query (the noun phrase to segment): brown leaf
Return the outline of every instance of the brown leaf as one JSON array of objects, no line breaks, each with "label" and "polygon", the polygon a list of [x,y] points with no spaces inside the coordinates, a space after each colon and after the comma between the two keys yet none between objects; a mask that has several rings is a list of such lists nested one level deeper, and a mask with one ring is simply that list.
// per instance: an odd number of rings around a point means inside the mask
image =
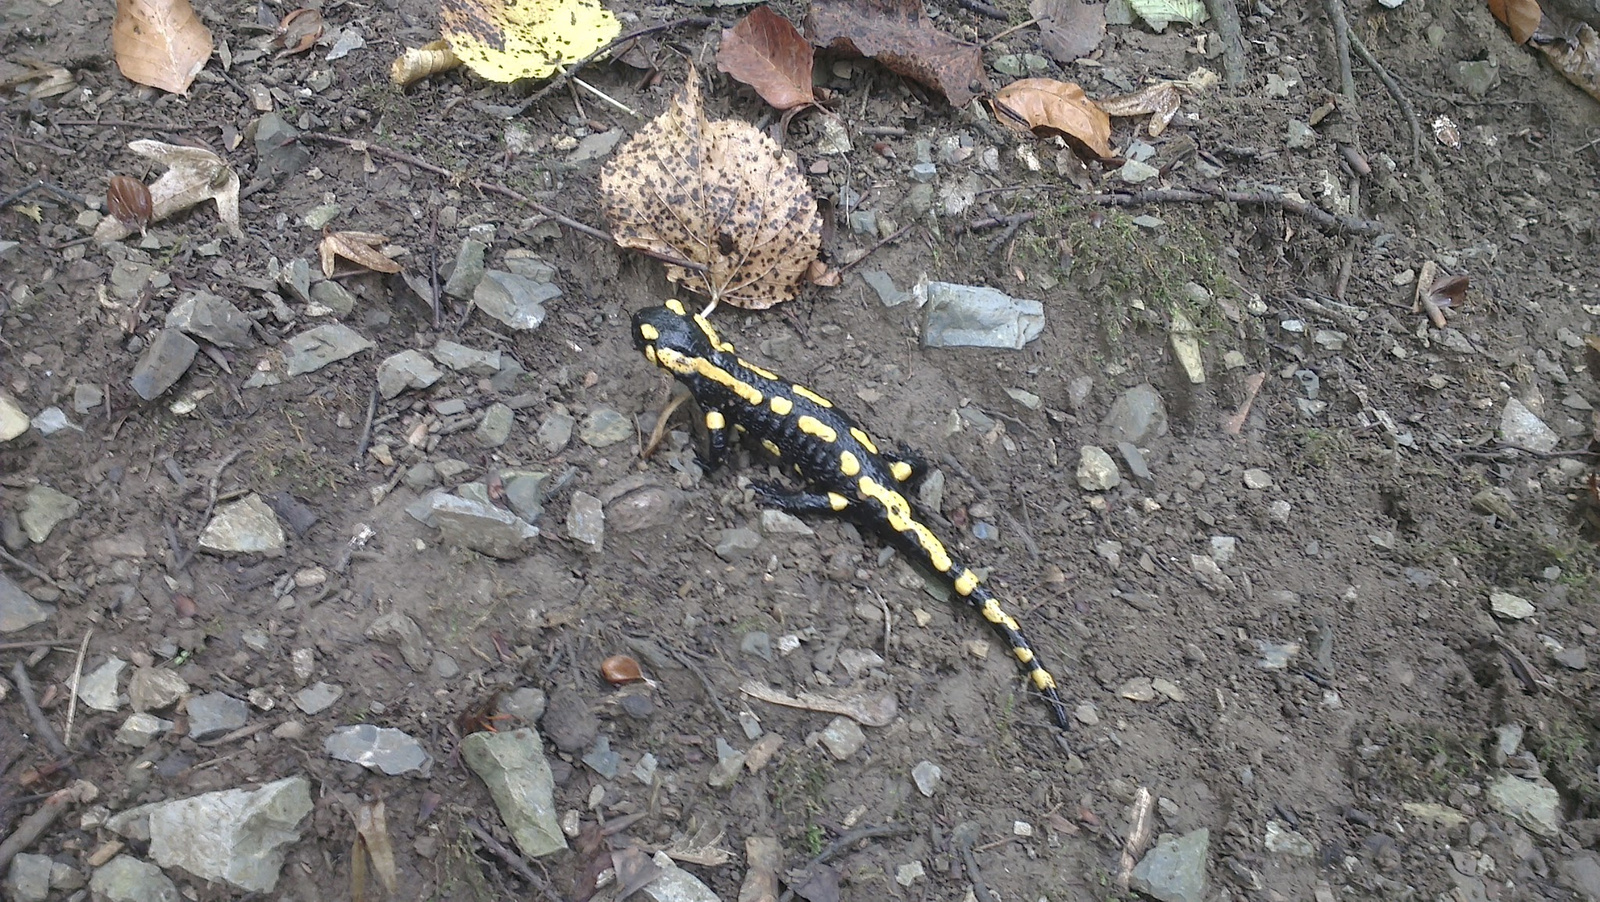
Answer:
[{"label": "brown leaf", "polygon": [[762,5],[754,10],[732,28],[724,30],[717,56],[717,69],[754,88],[761,97],[778,110],[786,110],[814,102],[812,83],[813,53],[811,46],[789,20]]},{"label": "brown leaf", "polygon": [[153,212],[153,202],[150,189],[137,179],[116,175],[110,178],[106,199],[107,211],[126,226],[142,232],[150,223]]},{"label": "brown leaf", "polygon": [[[152,200],[151,223],[160,222],[177,213],[208,200],[216,201],[219,218],[235,237],[240,236],[238,196],[240,188],[239,177],[220,157],[207,149],[143,139],[130,142],[129,147],[134,152],[169,167],[149,188]],[[139,230],[113,216],[102,219],[95,232],[95,240],[102,242],[119,240]]]},{"label": "brown leaf", "polygon": [[615,154],[600,173],[605,212],[619,245],[705,265],[704,272],[668,263],[667,278],[714,300],[750,309],[763,309],[792,298],[821,244],[821,223],[810,187],[794,162],[770,139],[748,123],[730,120],[708,121],[701,106],[698,76],[692,68],[683,92]]},{"label": "brown leaf", "polygon": [[1106,33],[1106,5],[1102,3],[1088,3],[1083,0],[1032,0],[1029,7],[1031,15],[1038,20],[1041,46],[1052,59],[1064,65],[1090,53],[1098,48]]},{"label": "brown leaf", "polygon": [[1465,276],[1449,276],[1437,280],[1428,287],[1428,295],[1432,302],[1441,307],[1454,307],[1458,308],[1464,304],[1466,295],[1469,285],[1469,279]]},{"label": "brown leaf", "polygon": [[357,858],[370,858],[373,870],[389,895],[393,896],[397,890],[398,878],[391,837],[386,822],[385,804],[380,800],[358,803],[351,812],[355,822],[358,840]]},{"label": "brown leaf", "polygon": [[1099,100],[1096,104],[1108,115],[1114,117],[1151,116],[1147,129],[1150,136],[1155,137],[1161,134],[1181,107],[1181,98],[1176,83],[1164,81],[1149,86],[1135,93]]},{"label": "brown leaf", "polygon": [[1110,144],[1110,118],[1104,110],[1088,99],[1080,86],[1050,79],[1035,78],[1021,80],[1008,85],[997,94],[994,103],[999,117],[1015,126],[1028,128],[1036,133],[1061,135],[1082,152],[1086,150],[1101,160],[1112,158],[1113,154]]},{"label": "brown leaf", "polygon": [[382,253],[380,248],[387,243],[387,237],[378,234],[358,231],[340,231],[328,233],[319,244],[320,263],[325,276],[332,278],[336,268],[336,259],[341,257],[367,269],[383,273],[398,273],[402,268],[397,262]]},{"label": "brown leaf", "polygon": [[175,93],[185,93],[212,54],[213,35],[199,20],[188,0],[118,0],[112,31],[113,52],[119,68],[129,80]]},{"label": "brown leaf", "polygon": [[293,11],[282,20],[274,34],[272,46],[280,49],[279,57],[293,55],[305,52],[311,49],[324,32],[325,24],[320,11],[310,8],[301,8]]},{"label": "brown leaf", "polygon": [[1538,28],[1542,12],[1537,0],[1488,0],[1488,6],[1492,14],[1507,27],[1518,44],[1526,43]]},{"label": "brown leaf", "polygon": [[812,42],[820,48],[856,54],[874,59],[893,71],[942,92],[953,106],[960,107],[989,90],[979,46],[957,39],[935,28],[919,0],[813,0],[806,22],[806,32]]},{"label": "brown leaf", "polygon": [[1540,46],[1554,68],[1571,82],[1600,102],[1600,37],[1595,30],[1587,25],[1578,25],[1575,47],[1564,41],[1558,40]]}]

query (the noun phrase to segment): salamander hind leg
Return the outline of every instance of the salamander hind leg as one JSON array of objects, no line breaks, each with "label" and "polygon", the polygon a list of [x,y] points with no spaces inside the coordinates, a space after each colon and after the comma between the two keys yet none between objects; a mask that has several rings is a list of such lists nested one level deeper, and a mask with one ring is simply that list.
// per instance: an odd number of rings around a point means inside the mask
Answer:
[{"label": "salamander hind leg", "polygon": [[795,515],[824,515],[839,516],[850,512],[851,502],[845,496],[832,492],[824,493],[788,490],[771,483],[761,482],[752,482],[751,487],[760,506],[783,511]]},{"label": "salamander hind leg", "polygon": [[899,482],[911,488],[918,488],[931,470],[925,459],[902,443],[894,452],[884,451],[880,456],[890,464],[891,475]]}]

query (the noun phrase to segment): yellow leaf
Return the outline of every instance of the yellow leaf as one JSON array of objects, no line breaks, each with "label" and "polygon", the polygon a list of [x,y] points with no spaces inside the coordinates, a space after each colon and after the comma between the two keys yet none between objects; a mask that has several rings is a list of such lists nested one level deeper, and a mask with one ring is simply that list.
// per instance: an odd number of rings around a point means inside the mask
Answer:
[{"label": "yellow leaf", "polygon": [[323,273],[331,279],[336,271],[336,260],[341,257],[367,269],[383,273],[398,273],[402,269],[398,263],[381,252],[380,248],[387,243],[387,238],[379,234],[356,231],[341,231],[327,234],[319,244],[319,252]]},{"label": "yellow leaf", "polygon": [[26,204],[28,205],[17,204],[13,208],[20,214],[30,219],[36,223],[42,223],[42,208],[37,204]]},{"label": "yellow leaf", "polygon": [[543,78],[555,73],[562,63],[571,64],[606,45],[621,32],[620,22],[596,0],[443,0],[441,7],[441,31],[457,56],[480,77],[499,82],[509,82],[524,78]]}]

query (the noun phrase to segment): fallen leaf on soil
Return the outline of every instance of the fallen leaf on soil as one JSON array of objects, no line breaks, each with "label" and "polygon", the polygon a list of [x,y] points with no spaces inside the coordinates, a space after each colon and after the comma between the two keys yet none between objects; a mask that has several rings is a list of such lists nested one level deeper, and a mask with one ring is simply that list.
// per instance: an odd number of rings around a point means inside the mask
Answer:
[{"label": "fallen leaf on soil", "polygon": [[[220,219],[232,235],[240,237],[238,197],[240,184],[237,174],[217,155],[206,149],[141,139],[129,143],[131,151],[169,167],[149,188],[152,200],[150,223],[160,222],[177,213],[208,200],[216,201]],[[138,230],[114,216],[102,218],[95,232],[95,240],[102,242],[120,240]]]},{"label": "fallen leaf on soil", "polygon": [[272,46],[280,49],[278,56],[282,57],[302,53],[311,49],[324,32],[325,25],[321,12],[310,8],[301,8],[293,11],[282,20],[274,34]]},{"label": "fallen leaf on soil", "polygon": [[332,278],[336,268],[336,259],[341,257],[367,269],[383,273],[399,273],[402,267],[391,258],[382,253],[380,249],[388,240],[385,236],[373,233],[354,231],[329,232],[318,245],[322,269],[325,276]]},{"label": "fallen leaf on soil", "polygon": [[748,123],[732,120],[708,121],[701,106],[698,76],[692,68],[684,89],[659,116],[638,131],[601,170],[601,188],[605,211],[619,246],[705,265],[705,272],[668,263],[667,278],[716,301],[761,310],[791,298],[821,246],[820,218],[808,182],[774,142]]},{"label": "fallen leaf on soil", "polygon": [[1108,115],[1114,117],[1128,117],[1150,115],[1147,131],[1150,136],[1155,137],[1161,134],[1181,107],[1181,98],[1177,84],[1165,80],[1134,93],[1101,100],[1096,103]]},{"label": "fallen leaf on soil", "polygon": [[153,200],[149,188],[135,178],[117,175],[110,178],[106,200],[108,213],[129,227],[142,232],[150,223],[153,212]]},{"label": "fallen leaf on soil", "polygon": [[213,35],[200,21],[188,0],[118,0],[112,31],[113,50],[120,72],[131,81],[175,93],[185,93],[210,57],[213,49]]},{"label": "fallen leaf on soil", "polygon": [[1515,41],[1519,44],[1526,43],[1533,35],[1538,28],[1542,12],[1537,0],[1488,0],[1488,6],[1494,17],[1507,27]]},{"label": "fallen leaf on soil", "polygon": [[846,716],[865,726],[882,727],[892,722],[897,713],[897,700],[893,693],[844,692],[834,695],[815,693],[803,693],[793,697],[754,680],[741,684],[741,691],[754,698],[773,704]]},{"label": "fallen leaf on soil", "polygon": [[1032,0],[1029,7],[1030,14],[1038,20],[1041,46],[1052,59],[1064,65],[1090,53],[1100,45],[1106,34],[1106,5],[1102,3],[1088,3],[1083,0]]},{"label": "fallen leaf on soil", "polygon": [[1556,41],[1542,45],[1540,49],[1544,52],[1554,68],[1571,82],[1581,88],[1596,100],[1600,102],[1600,36],[1587,24],[1578,26],[1577,46],[1570,46],[1564,41]]},{"label": "fallen leaf on soil", "polygon": [[961,107],[989,89],[979,46],[955,38],[934,27],[920,0],[813,0],[806,22],[806,34],[819,48],[856,54],[876,60],[889,69],[942,92],[953,106]]},{"label": "fallen leaf on soil", "polygon": [[0,91],[7,91],[33,81],[33,83],[24,94],[29,100],[44,99],[66,93],[77,87],[77,81],[70,71],[63,67],[49,65],[34,59],[22,58],[14,61],[29,68],[0,79]]},{"label": "fallen leaf on soil", "polygon": [[420,48],[405,48],[391,66],[390,78],[395,85],[405,87],[425,77],[461,66],[463,61],[450,48],[448,41],[441,39],[429,43]]},{"label": "fallen leaf on soil", "polygon": [[356,803],[352,811],[357,832],[353,861],[364,863],[369,859],[373,870],[391,898],[397,890],[398,879],[391,837],[386,824],[385,806],[382,800]]},{"label": "fallen leaf on soil", "polygon": [[621,32],[620,22],[596,0],[442,0],[440,10],[441,32],[455,54],[479,76],[493,81],[509,82],[524,78],[544,78],[556,72],[563,63],[571,64],[606,45]]},{"label": "fallen leaf on soil", "polygon": [[1103,160],[1114,156],[1110,144],[1110,118],[1105,111],[1088,99],[1080,85],[1048,79],[1036,78],[1021,80],[1008,85],[997,94],[994,104],[1001,119],[1015,126],[1026,128],[1038,134],[1060,134],[1077,148],[1085,150]]},{"label": "fallen leaf on soil", "polygon": [[1201,0],[1128,0],[1130,8],[1157,33],[1163,32],[1169,23],[1176,21],[1193,25],[1198,25],[1207,20],[1207,10]]},{"label": "fallen leaf on soil", "polygon": [[717,54],[718,70],[755,89],[761,97],[778,110],[786,110],[814,102],[812,82],[813,52],[810,45],[790,21],[764,5],[754,10],[732,28],[724,30]]}]

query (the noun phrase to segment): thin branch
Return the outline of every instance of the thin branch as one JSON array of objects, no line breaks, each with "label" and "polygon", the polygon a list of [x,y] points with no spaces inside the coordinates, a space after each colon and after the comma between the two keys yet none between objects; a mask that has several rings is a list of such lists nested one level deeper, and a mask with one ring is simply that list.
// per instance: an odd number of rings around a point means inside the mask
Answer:
[{"label": "thin branch", "polygon": [[475,837],[492,853],[499,858],[519,877],[542,893],[545,897],[553,902],[565,902],[547,880],[535,871],[523,857],[500,842],[476,819],[466,819],[465,824]]},{"label": "thin branch", "polygon": [[70,752],[61,740],[39,707],[25,664],[19,660],[13,665],[12,678],[30,721],[54,756],[59,759],[70,758]]}]

